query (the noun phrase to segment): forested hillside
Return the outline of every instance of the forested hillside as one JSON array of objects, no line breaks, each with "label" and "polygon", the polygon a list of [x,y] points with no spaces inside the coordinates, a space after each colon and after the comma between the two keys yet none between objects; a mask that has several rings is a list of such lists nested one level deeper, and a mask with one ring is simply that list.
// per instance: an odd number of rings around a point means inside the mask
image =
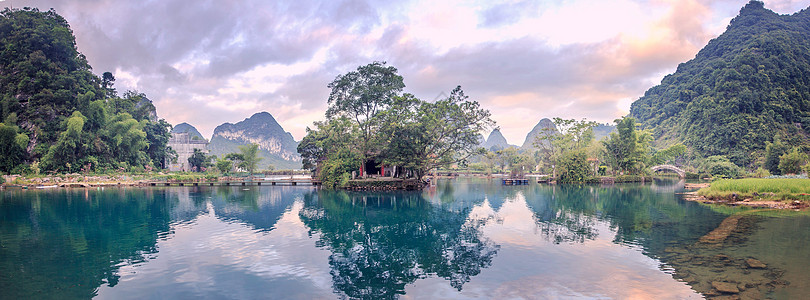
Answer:
[{"label": "forested hillside", "polygon": [[753,168],[761,163],[767,143],[780,140],[795,146],[807,143],[806,131],[810,126],[810,12],[806,9],[792,15],[779,15],[765,8],[761,2],[751,1],[739,12],[723,34],[712,40],[691,60],[679,65],[676,72],[665,77],[660,84],[650,89],[638,100],[632,104],[631,115],[643,124],[643,128],[652,128],[658,147],[681,142],[693,149],[697,156],[725,155],[738,165]]},{"label": "forested hillside", "polygon": [[84,56],[78,52],[73,34],[66,20],[52,10],[44,12],[34,9],[11,9],[0,11],[0,123],[0,172],[26,173],[44,171],[72,172],[105,169],[122,169],[162,167],[165,157],[170,125],[158,119],[152,102],[142,93],[127,91],[120,97],[113,87],[114,75],[106,71],[101,78],[92,73],[91,68]]}]

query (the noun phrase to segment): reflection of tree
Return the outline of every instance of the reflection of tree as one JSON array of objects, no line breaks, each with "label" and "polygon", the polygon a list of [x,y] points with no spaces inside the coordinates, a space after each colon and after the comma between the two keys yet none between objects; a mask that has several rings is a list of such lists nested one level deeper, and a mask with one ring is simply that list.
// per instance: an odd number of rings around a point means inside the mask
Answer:
[{"label": "reflection of tree", "polygon": [[89,190],[65,190],[3,193],[0,199],[0,270],[0,290],[3,298],[16,299],[41,298],[90,298],[95,296],[97,287],[104,283],[114,286],[120,280],[116,270],[121,262],[137,262],[145,260],[148,255],[156,252],[156,240],[170,229],[171,211],[176,202],[168,199],[163,190],[143,189],[108,189],[103,191]]},{"label": "reflection of tree", "polygon": [[[685,241],[694,242],[702,235],[712,230],[722,220],[721,216],[692,202],[679,201],[674,193],[661,193],[647,185],[631,184],[603,187],[592,185],[562,185],[554,186],[540,185],[524,190],[528,204],[534,212],[539,227],[548,233],[551,240],[558,242],[574,241],[581,242],[587,239],[595,238],[598,233],[593,228],[597,220],[607,221],[616,232],[615,242],[625,244],[642,244],[648,252],[663,251],[667,244],[676,241]],[[655,183],[660,186],[667,183]]]},{"label": "reflection of tree", "polygon": [[329,248],[332,252],[329,260],[335,291],[352,298],[390,298],[403,293],[406,285],[420,278],[435,276],[449,280],[451,285],[458,290],[482,269],[489,266],[498,249],[491,241],[482,237],[478,227],[465,224],[470,209],[452,211],[431,205],[418,193],[353,193],[320,191],[306,196],[306,207],[301,213],[301,218],[306,225],[321,236],[318,245]]}]

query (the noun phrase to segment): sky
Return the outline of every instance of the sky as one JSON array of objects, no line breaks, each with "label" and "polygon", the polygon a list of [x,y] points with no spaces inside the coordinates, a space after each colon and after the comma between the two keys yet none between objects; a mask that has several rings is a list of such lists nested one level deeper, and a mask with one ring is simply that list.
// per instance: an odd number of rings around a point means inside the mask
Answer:
[{"label": "sky", "polygon": [[[161,0],[129,1],[117,0],[0,0],[0,6],[53,8],[68,21],[76,37],[79,51],[86,56],[95,73],[113,72],[119,94],[132,89],[146,94],[157,108],[158,116],[173,124],[190,123],[209,139],[216,126],[226,122],[235,123],[265,110],[299,141],[314,121],[323,120],[329,92],[327,85],[338,76],[374,61],[384,61],[397,68],[406,85],[404,91],[431,102],[460,85],[467,95],[489,111],[509,143],[520,145],[539,119],[556,117],[593,120],[605,124],[628,113],[631,104],[680,64],[690,59],[713,38],[720,34],[748,0],[660,0],[444,1],[334,0],[213,1]],[[765,0],[765,7],[781,14],[791,14],[810,6],[810,0]]]}]

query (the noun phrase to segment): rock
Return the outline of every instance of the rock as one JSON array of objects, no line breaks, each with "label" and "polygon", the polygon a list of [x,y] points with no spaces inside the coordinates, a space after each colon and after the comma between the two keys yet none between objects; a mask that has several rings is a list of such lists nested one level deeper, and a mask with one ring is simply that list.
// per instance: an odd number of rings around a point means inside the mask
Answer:
[{"label": "rock", "polygon": [[767,265],[760,261],[752,258],[750,258],[746,260],[746,265],[750,268],[759,269],[763,269],[767,268]]},{"label": "rock", "polygon": [[712,287],[716,289],[718,291],[722,293],[729,293],[736,294],[740,292],[740,291],[735,283],[723,282],[717,281],[713,281],[712,283]]},{"label": "rock", "polygon": [[723,296],[719,296],[711,298],[713,300],[738,300],[741,298],[737,295],[721,295]]}]

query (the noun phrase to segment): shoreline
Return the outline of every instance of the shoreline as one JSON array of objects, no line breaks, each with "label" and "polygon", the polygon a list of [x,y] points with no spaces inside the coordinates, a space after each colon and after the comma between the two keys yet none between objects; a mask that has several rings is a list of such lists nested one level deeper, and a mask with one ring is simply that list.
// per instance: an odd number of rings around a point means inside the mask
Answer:
[{"label": "shoreline", "polygon": [[747,198],[740,200],[735,197],[721,198],[715,197],[709,198],[698,194],[698,191],[678,193],[675,194],[682,195],[684,200],[703,203],[706,204],[717,204],[729,206],[744,206],[752,208],[762,208],[786,210],[803,210],[810,207],[810,203],[798,200],[771,200]]}]

